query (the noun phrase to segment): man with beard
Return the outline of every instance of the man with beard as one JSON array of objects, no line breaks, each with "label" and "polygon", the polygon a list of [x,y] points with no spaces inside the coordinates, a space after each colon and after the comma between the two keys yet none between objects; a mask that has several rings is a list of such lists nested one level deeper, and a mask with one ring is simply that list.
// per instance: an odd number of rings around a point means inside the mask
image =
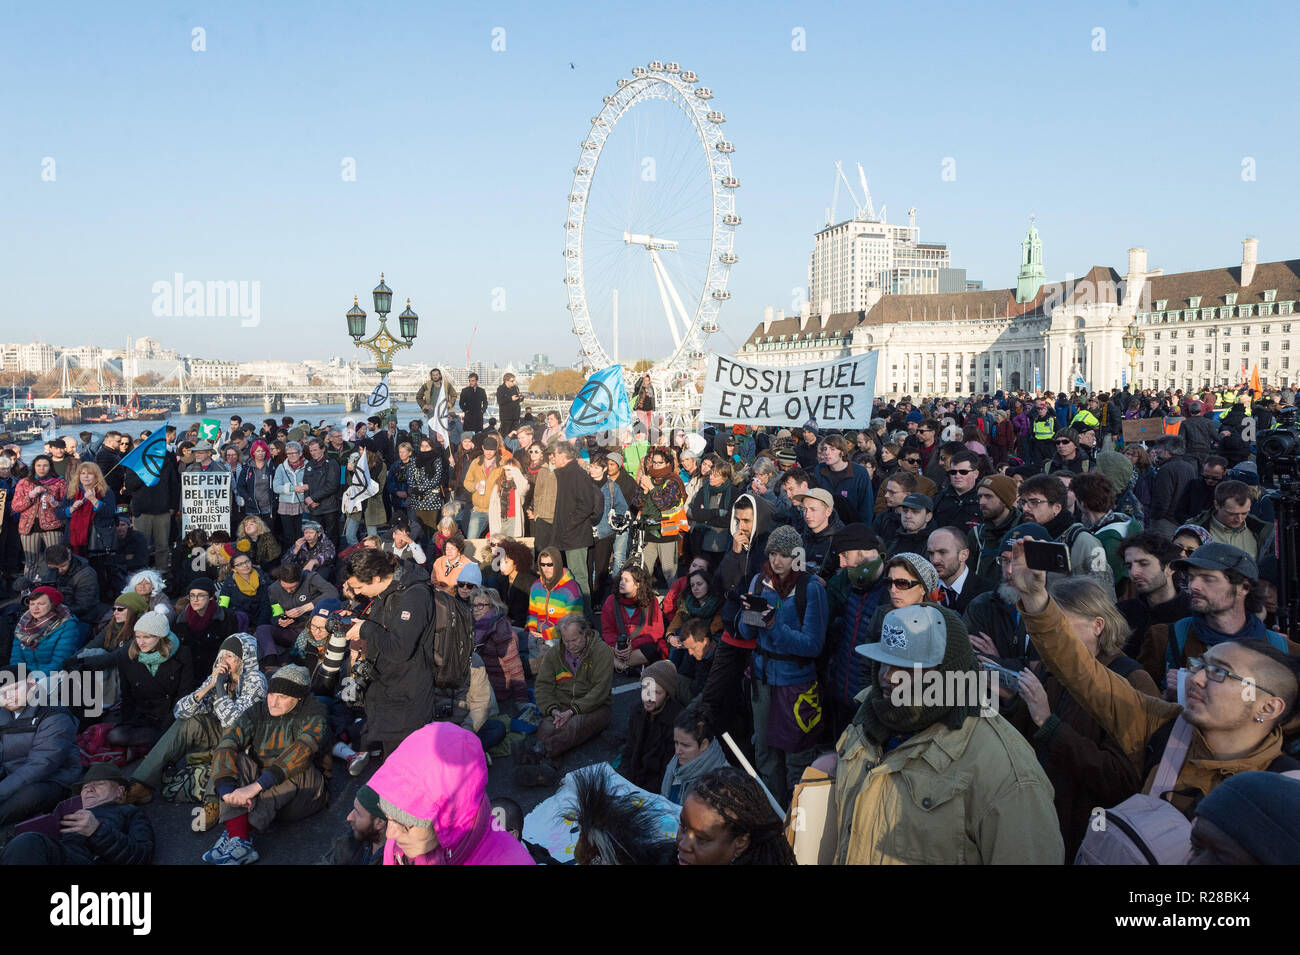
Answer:
[{"label": "man with beard", "polygon": [[[881,641],[862,645],[856,651],[872,662],[872,678],[859,711],[837,745],[836,759],[818,760],[818,767],[833,772],[838,837],[835,864],[1062,864],[1064,851],[1049,781],[1027,741],[999,714],[988,715],[977,689],[979,667],[961,619],[947,608],[918,604],[890,611],[883,620]],[[924,691],[936,680],[944,687],[939,694]]]},{"label": "man with beard", "polygon": [[997,565],[999,582],[994,590],[975,596],[962,615],[970,636],[971,644],[978,654],[1011,669],[1020,670],[1037,657],[1016,607],[1019,595],[1010,578],[1010,557],[1013,541],[1021,539],[1050,540],[1050,534],[1040,524],[1019,524],[1005,536],[1000,546]]},{"label": "man with beard", "polygon": [[976,575],[990,582],[995,582],[1001,577],[997,564],[1002,542],[1008,532],[1023,520],[1023,513],[1017,505],[1018,489],[1014,478],[999,474],[981,478],[977,488],[977,500],[981,517],[981,521],[970,533]]},{"label": "man with beard", "polygon": [[937,572],[940,583],[940,602],[961,614],[976,596],[993,589],[993,585],[976,576],[968,566],[969,556],[966,533],[962,528],[949,526],[936,529],[929,536],[925,553]]},{"label": "man with beard", "polygon": [[1136,659],[1150,626],[1172,624],[1190,614],[1190,597],[1175,587],[1170,564],[1182,555],[1179,547],[1161,535],[1147,531],[1126,538],[1120,545],[1119,555],[1126,565],[1134,594],[1133,598],[1119,602],[1117,606],[1131,627],[1131,635],[1124,649],[1125,654]]},{"label": "man with beard", "polygon": [[878,639],[878,632],[871,627],[878,606],[889,601],[889,585],[883,574],[882,542],[864,523],[846,525],[837,538],[839,570],[833,575],[827,587],[831,622],[827,637],[829,652],[826,664],[826,697],[829,703],[833,737],[837,738],[849,724],[857,710],[856,696],[865,688],[869,676],[866,660],[855,652],[858,646]]}]

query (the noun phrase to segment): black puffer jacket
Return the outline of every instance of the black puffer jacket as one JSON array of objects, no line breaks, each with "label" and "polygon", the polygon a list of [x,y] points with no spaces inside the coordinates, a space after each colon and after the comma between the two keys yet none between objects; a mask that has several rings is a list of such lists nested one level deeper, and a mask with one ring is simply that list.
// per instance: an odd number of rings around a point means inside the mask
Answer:
[{"label": "black puffer jacket", "polygon": [[405,575],[400,567],[389,586],[370,603],[360,634],[366,645],[366,659],[374,667],[374,677],[365,694],[366,734],[371,741],[395,741],[403,738],[432,720],[435,706],[434,680],[431,661],[425,659],[420,639],[434,616],[434,594],[426,579]]},{"label": "black puffer jacket", "polygon": [[90,810],[98,821],[98,828],[88,837],[77,835],[63,835],[60,840],[67,854],[66,862],[70,865],[151,865],[155,849],[155,838],[151,823],[143,811],[133,806],[116,803],[107,803]]}]

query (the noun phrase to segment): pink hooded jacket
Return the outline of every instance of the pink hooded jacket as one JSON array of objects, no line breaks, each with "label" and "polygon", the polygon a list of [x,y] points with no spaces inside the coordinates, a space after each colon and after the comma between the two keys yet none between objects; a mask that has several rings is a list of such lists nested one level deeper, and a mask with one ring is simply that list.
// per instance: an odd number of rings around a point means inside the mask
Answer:
[{"label": "pink hooded jacket", "polygon": [[[368,784],[384,801],[420,820],[431,820],[440,847],[429,854],[404,861],[417,865],[533,865],[532,858],[522,844],[505,831],[492,828],[491,806],[486,794],[487,766],[481,744],[474,734],[452,723],[434,722],[409,735],[375,773]],[[396,865],[400,852],[395,839],[388,839],[384,851],[383,865]]]}]

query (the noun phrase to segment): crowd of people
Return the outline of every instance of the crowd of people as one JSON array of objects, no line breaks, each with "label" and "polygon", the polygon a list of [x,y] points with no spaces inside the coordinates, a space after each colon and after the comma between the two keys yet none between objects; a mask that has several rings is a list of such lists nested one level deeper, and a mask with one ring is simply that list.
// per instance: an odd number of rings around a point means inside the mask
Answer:
[{"label": "crowd of people", "polygon": [[[229,866],[257,861],[257,834],[321,811],[334,773],[366,776],[339,841],[321,850],[329,864],[459,864],[555,861],[522,840],[518,804],[488,794],[490,761],[509,757],[516,786],[550,788],[582,764],[580,747],[605,733],[622,742],[615,769],[630,783],[682,807],[676,843],[657,842],[653,820],[588,776],[579,779],[580,861],[793,864],[798,842],[784,815],[825,784],[835,863],[1060,863],[1113,860],[1122,827],[1095,827],[1098,812],[1124,817],[1136,800],[1154,800],[1177,815],[1171,860],[1300,862],[1289,804],[1297,790],[1297,645],[1279,630],[1275,518],[1251,442],[1294,410],[1294,392],[1133,392],[877,401],[868,427],[848,431],[714,426],[657,432],[651,390],[638,385],[635,426],[571,440],[558,413],[534,421],[511,378],[496,391],[497,420],[476,378],[458,393],[435,371],[420,401],[447,395],[446,428],[388,415],[332,423],[231,417],[215,442],[169,426],[158,480],[121,465],[132,437],[53,438],[29,461],[15,445],[0,450],[0,581],[14,596],[9,670],[20,676],[0,690],[0,863],[146,863],[155,853],[147,806],[159,798],[196,804],[196,829],[220,832],[202,860]],[[202,531],[184,520],[182,473],[230,473],[230,526]],[[47,689],[70,676],[103,684],[102,707],[46,705]],[[1178,424],[1163,435],[1125,442],[1124,420],[1165,416]],[[626,721],[614,719],[613,686],[636,681],[641,695]],[[26,825],[74,792],[82,801],[51,830]],[[988,699],[950,692],[965,676],[987,677]],[[907,683],[934,677],[949,690],[907,695]]]}]

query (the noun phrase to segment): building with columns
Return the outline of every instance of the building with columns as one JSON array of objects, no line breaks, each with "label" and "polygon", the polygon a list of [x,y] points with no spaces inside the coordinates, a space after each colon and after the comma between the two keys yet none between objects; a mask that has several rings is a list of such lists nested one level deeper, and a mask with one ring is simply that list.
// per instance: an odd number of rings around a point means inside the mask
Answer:
[{"label": "building with columns", "polygon": [[1257,239],[1246,238],[1239,266],[1178,273],[1149,268],[1146,249],[1130,248],[1127,274],[1102,265],[1060,282],[1045,283],[1041,240],[1032,224],[1023,243],[1017,287],[933,295],[872,295],[862,310],[816,316],[807,305],[797,318],[768,310],[735,357],[768,366],[806,364],[874,350],[879,352],[877,392],[883,396],[972,394],[1007,389],[1070,391],[1081,386],[1095,391],[1123,386],[1193,389],[1243,382],[1257,366],[1261,381],[1276,385],[1296,380],[1292,364],[1292,320],[1300,300],[1300,259],[1259,264]]}]

